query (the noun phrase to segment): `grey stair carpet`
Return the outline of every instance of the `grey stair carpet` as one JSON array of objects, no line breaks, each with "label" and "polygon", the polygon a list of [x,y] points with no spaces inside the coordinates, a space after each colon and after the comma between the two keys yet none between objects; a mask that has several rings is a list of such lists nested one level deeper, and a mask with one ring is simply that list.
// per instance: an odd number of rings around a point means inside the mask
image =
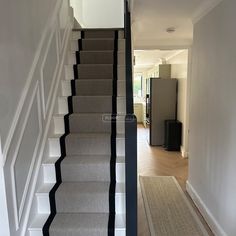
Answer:
[{"label": "grey stair carpet", "polygon": [[[73,111],[76,113],[99,113],[97,112],[106,113],[111,113],[112,111],[112,96],[98,96],[96,92],[96,96],[86,96],[88,95],[80,96],[74,96],[73,99]],[[78,94],[80,90],[78,89],[77,92]],[[107,94],[107,91],[105,91],[103,92]],[[81,95],[85,94],[86,93],[82,93]],[[89,91],[86,92],[89,93]],[[78,87],[79,88],[79,84]]]},{"label": "grey stair carpet", "polygon": [[[80,63],[85,64],[108,64],[113,63],[114,59],[114,51],[80,51],[80,52],[77,53],[77,58],[79,56],[80,58]],[[79,55],[78,54],[79,53]]]},{"label": "grey stair carpet", "polygon": [[80,41],[79,48],[80,50],[89,51],[93,51],[98,50],[96,51],[110,50],[114,51],[114,39],[105,39],[101,38],[103,39],[81,39]]},{"label": "grey stair carpet", "polygon": [[88,79],[81,79],[77,81],[75,81],[75,89],[76,95],[85,96],[112,96],[113,90],[112,92],[113,84],[113,83],[111,79],[107,80],[108,79],[92,79],[94,80]]},{"label": "grey stair carpet", "polygon": [[116,124],[111,122],[111,117],[116,115],[116,102],[117,88],[116,84],[117,76],[117,61],[117,37],[118,33],[113,30],[90,30],[82,32],[82,39],[78,41],[80,51],[76,52],[76,59],[77,63],[74,67],[75,80],[71,82],[73,96],[68,98],[69,110],[69,114],[65,116],[65,124],[66,134],[61,137],[61,146],[62,156],[56,164],[57,178],[57,183],[54,188],[50,193],[50,200],[52,212],[43,230],[44,235],[59,236],[114,236],[115,208],[115,186],[116,136]]}]

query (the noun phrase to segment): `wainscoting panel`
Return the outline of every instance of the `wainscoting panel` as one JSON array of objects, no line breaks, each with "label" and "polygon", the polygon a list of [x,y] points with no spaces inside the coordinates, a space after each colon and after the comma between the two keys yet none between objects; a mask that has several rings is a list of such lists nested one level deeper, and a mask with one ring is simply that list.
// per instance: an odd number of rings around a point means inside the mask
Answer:
[{"label": "wainscoting panel", "polygon": [[57,45],[58,41],[57,37],[56,30],[54,30],[51,35],[49,41],[48,47],[46,51],[45,58],[42,65],[41,70],[41,80],[43,92],[44,109],[45,113],[47,113],[50,99],[51,99],[51,95],[52,87],[54,84],[58,69],[58,62],[59,64],[58,57],[58,50],[57,52],[58,47]]},{"label": "wainscoting panel", "polygon": [[69,1],[63,1],[62,4],[61,9],[59,13],[59,28],[61,39],[60,46],[61,44],[60,51],[60,53],[63,49],[62,45],[63,46],[64,45],[66,37],[66,30],[68,27],[68,22],[70,10],[70,5]]},{"label": "wainscoting panel", "polygon": [[16,148],[11,168],[12,182],[13,192],[15,193],[14,204],[16,206],[17,212],[14,214],[18,216],[17,223],[19,224],[22,214],[23,209],[25,204],[25,201],[34,164],[42,132],[42,123],[40,111],[40,99],[39,94],[38,83],[37,83],[33,94],[31,102],[30,100],[30,105],[26,114],[24,125]]},{"label": "wainscoting panel", "polygon": [[57,0],[54,9],[51,14],[51,17],[45,27],[37,49],[36,49],[34,61],[22,95],[19,101],[19,106],[17,109],[17,114],[14,119],[4,151],[4,173],[6,184],[6,193],[10,231],[10,236],[26,236],[28,223],[30,220],[31,209],[36,207],[32,205],[39,180],[41,179],[40,170],[48,137],[49,128],[51,121],[54,109],[57,104],[56,98],[59,92],[59,82],[64,76],[65,55],[72,26],[73,21],[70,15],[70,10],[69,0]]}]

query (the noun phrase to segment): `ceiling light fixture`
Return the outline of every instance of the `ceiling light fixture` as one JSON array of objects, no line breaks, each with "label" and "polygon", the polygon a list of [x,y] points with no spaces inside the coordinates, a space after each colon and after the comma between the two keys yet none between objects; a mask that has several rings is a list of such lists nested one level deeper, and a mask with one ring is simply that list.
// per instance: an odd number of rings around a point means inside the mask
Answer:
[{"label": "ceiling light fixture", "polygon": [[177,30],[176,29],[175,27],[170,27],[166,29],[166,32],[169,33],[173,33]]}]

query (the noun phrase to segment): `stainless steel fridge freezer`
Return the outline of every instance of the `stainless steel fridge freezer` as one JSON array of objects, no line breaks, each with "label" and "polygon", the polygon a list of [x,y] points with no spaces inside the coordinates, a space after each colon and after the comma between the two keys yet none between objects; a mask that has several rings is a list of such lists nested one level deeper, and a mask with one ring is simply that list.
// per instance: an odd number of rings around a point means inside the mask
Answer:
[{"label": "stainless steel fridge freezer", "polygon": [[149,93],[150,101],[148,105],[150,112],[149,116],[149,120],[146,121],[149,122],[148,129],[148,138],[149,144],[155,146],[159,146],[164,145],[164,136],[165,130],[164,128],[165,120],[169,120],[176,119],[177,111],[177,94],[178,88],[176,79],[170,79],[150,78],[150,95]]}]

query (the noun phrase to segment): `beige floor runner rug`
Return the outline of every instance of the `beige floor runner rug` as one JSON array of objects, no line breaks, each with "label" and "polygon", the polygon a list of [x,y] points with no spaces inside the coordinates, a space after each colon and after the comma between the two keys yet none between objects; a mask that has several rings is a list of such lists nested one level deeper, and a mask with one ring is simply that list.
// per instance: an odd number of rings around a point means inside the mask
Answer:
[{"label": "beige floor runner rug", "polygon": [[179,185],[174,177],[146,177],[140,176],[140,183],[146,212],[150,229],[151,236],[204,236],[208,235],[200,221],[191,206]]}]

